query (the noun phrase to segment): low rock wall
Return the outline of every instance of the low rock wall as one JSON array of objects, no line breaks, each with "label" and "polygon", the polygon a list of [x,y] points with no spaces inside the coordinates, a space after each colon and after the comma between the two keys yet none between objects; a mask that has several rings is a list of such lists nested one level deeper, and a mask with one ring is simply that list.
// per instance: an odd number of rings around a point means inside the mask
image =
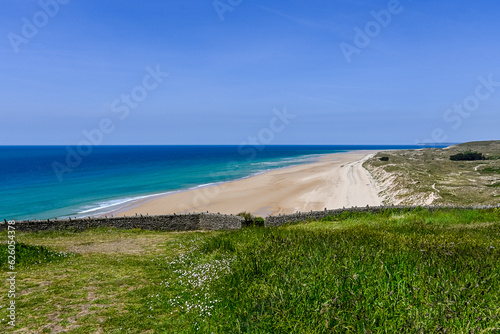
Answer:
[{"label": "low rock wall", "polygon": [[[121,217],[107,218],[86,218],[70,219],[38,220],[16,221],[15,226],[15,230],[33,232],[47,230],[71,230],[82,231],[89,228],[104,227],[112,227],[122,229],[129,229],[138,228],[148,230],[173,231],[215,230],[234,230],[241,229],[244,219],[240,216],[205,213],[197,213],[193,214],[150,216]],[[265,220],[265,227],[276,227],[287,224],[311,221],[320,220],[326,217],[339,215],[345,212],[365,212],[378,213],[385,210],[405,210],[410,211],[419,208],[423,208],[431,211],[447,209],[479,209],[492,208],[491,206],[463,207],[458,206],[454,207],[432,206],[381,206],[377,207],[366,207],[318,211],[303,212],[299,212],[289,215],[268,216]],[[5,221],[0,223],[0,231],[7,229],[8,224]]]},{"label": "low rock wall", "polygon": [[265,227],[277,227],[286,224],[319,220],[331,216],[339,215],[345,212],[366,212],[377,213],[388,209],[403,210],[414,210],[418,208],[422,208],[430,210],[430,211],[448,209],[478,209],[491,208],[491,206],[486,207],[482,206],[474,207],[448,206],[444,207],[445,206],[382,206],[372,207],[366,206],[368,207],[361,207],[347,208],[331,210],[303,212],[299,212],[289,215],[268,216],[265,220]]},{"label": "low rock wall", "polygon": [[[18,231],[30,231],[32,232],[46,230],[71,230],[82,231],[89,228],[104,227],[113,227],[123,229],[129,229],[138,228],[148,230],[175,231],[206,230],[226,230],[241,229],[243,218],[238,216],[228,215],[199,213],[199,214],[168,215],[156,216],[144,216],[126,217],[104,218],[89,218],[67,219],[41,220],[16,221],[15,228]],[[5,221],[0,224],[0,230],[8,229]]]}]

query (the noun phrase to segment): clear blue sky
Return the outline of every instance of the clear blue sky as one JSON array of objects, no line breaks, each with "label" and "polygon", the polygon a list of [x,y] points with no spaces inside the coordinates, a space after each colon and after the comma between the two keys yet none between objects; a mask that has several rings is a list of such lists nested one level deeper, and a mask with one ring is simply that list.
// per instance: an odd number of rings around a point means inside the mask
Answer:
[{"label": "clear blue sky", "polygon": [[[240,144],[253,136],[267,144],[407,144],[432,140],[453,142],[499,139],[500,107],[500,2],[492,0],[412,0],[312,0],[306,1],[220,0],[216,9],[212,0],[155,1],[101,0],[62,0],[56,9],[53,0],[3,0],[0,15],[0,71],[1,145],[22,144],[76,144],[85,139],[84,130],[93,133],[97,144]],[[283,122],[272,111],[284,109],[295,117]],[[138,99],[131,109],[121,98],[133,92]],[[159,84],[147,73],[158,68],[169,77],[160,76]],[[95,133],[104,119],[105,132]],[[381,23],[377,23],[372,11],[378,13]],[[368,28],[369,36],[358,37],[360,29],[365,35]]]}]

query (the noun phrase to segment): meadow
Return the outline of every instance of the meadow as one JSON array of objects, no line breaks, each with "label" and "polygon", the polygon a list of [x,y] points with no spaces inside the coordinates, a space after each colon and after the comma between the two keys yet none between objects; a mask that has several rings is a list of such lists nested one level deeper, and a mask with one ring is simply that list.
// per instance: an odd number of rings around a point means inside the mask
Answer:
[{"label": "meadow", "polygon": [[[350,333],[500,333],[500,208],[470,210],[444,209],[433,212],[418,207],[413,210],[389,209],[377,214],[347,212],[318,221],[310,221],[273,228],[252,227],[230,232],[160,232],[136,230],[97,229],[77,233],[70,231],[27,233],[17,233],[17,326],[13,329],[7,326],[7,284],[2,285],[0,293],[0,331],[10,333]],[[2,273],[6,276],[6,245],[2,244]],[[0,237],[7,240],[4,232]]]}]

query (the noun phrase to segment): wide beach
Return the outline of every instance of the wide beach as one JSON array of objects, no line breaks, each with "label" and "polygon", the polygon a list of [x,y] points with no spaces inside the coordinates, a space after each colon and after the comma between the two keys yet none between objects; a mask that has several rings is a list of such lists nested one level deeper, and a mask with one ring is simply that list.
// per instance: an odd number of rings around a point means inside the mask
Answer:
[{"label": "wide beach", "polygon": [[350,151],[352,152],[328,154],[321,158],[318,162],[274,170],[259,175],[244,179],[168,195],[134,205],[113,214],[117,216],[150,215],[197,212],[218,212],[226,214],[235,214],[245,211],[263,217],[270,215],[293,213],[297,211],[305,211],[369,205],[373,206],[380,205],[382,201],[378,194],[379,189],[369,172],[362,167],[363,163],[378,151]]}]

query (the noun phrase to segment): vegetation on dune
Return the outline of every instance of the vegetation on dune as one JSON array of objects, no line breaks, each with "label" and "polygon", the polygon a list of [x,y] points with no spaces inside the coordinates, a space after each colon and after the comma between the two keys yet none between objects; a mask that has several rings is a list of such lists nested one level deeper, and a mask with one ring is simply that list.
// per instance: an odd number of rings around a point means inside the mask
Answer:
[{"label": "vegetation on dune", "polygon": [[455,161],[470,161],[483,160],[487,160],[487,158],[481,153],[469,151],[466,151],[468,152],[453,154],[455,155],[450,156],[450,160]]},{"label": "vegetation on dune", "polygon": [[[381,152],[364,163],[364,167],[368,170],[377,181],[382,190],[381,194],[386,204],[403,205],[488,205],[497,206],[500,202],[500,193],[498,187],[490,186],[500,182],[500,159],[500,141],[489,141],[487,142],[474,142],[451,146],[444,149],[430,148],[415,150],[400,150]],[[380,160],[385,157],[389,158],[388,162]]]},{"label": "vegetation on dune", "polygon": [[483,168],[477,171],[484,173],[495,173],[500,174],[500,168],[499,168],[485,167],[487,168]]},{"label": "vegetation on dune", "polygon": [[[108,333],[372,333],[382,332],[397,333],[488,333],[500,330],[500,250],[500,209],[466,210],[440,210],[433,212],[419,208],[414,210],[389,209],[377,214],[350,212],[324,219],[268,229],[257,227],[227,232],[190,232],[174,233],[144,231],[94,230],[78,233],[69,232],[19,233],[18,237],[25,245],[37,244],[54,253],[71,250],[81,255],[50,263],[31,261],[18,265],[20,294],[18,298],[19,319],[18,328],[37,333],[50,332],[58,326],[67,333],[87,333],[100,331]],[[90,243],[96,249],[109,249],[98,245],[123,245],[117,253],[91,252],[85,246]],[[2,290],[0,305],[6,305],[6,296]],[[139,252],[127,252],[138,245],[143,249]],[[0,318],[5,318],[5,307],[0,307]]]}]

